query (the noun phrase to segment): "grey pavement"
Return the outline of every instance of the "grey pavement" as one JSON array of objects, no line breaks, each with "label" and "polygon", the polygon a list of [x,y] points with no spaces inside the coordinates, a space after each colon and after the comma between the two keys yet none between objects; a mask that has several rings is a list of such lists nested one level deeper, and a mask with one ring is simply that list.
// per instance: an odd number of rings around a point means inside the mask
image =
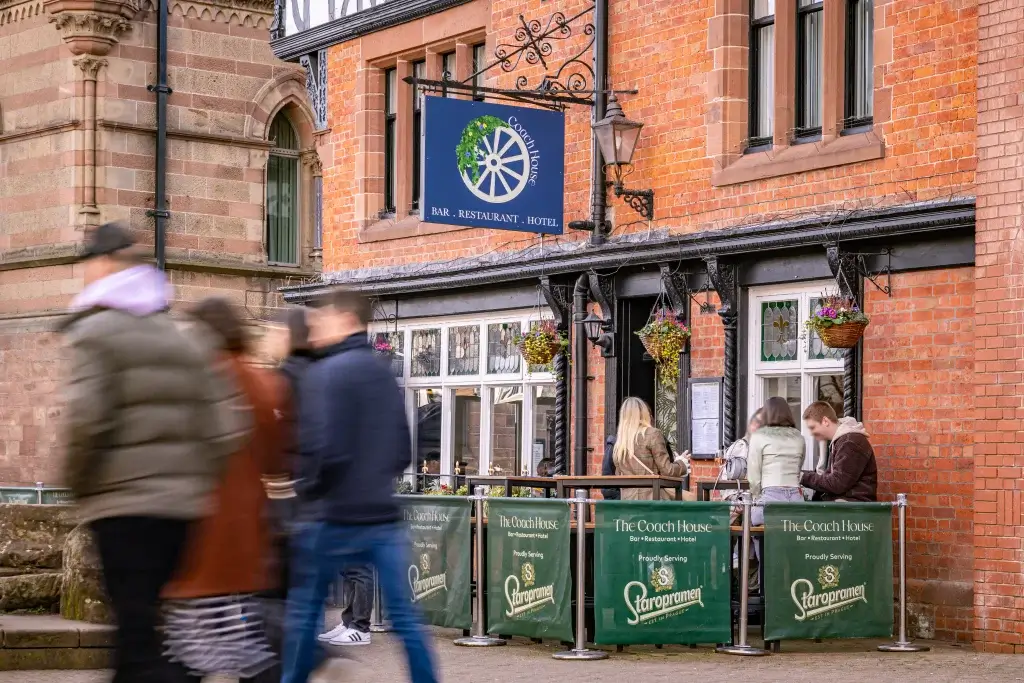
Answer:
[{"label": "grey pavement", "polygon": [[[670,646],[658,651],[652,647],[636,647],[599,662],[565,662],[553,660],[550,655],[560,649],[555,645],[534,645],[518,639],[506,647],[479,649],[458,648],[450,644],[455,632],[435,630],[435,639],[444,683],[528,683],[578,681],[589,683],[660,683],[695,680],[701,683],[734,683],[776,681],[791,683],[893,683],[925,681],[939,683],[1024,681],[1024,659],[1018,656],[978,654],[969,649],[933,643],[931,652],[912,654],[884,654],[874,651],[872,643],[857,641],[815,643],[784,643],[782,653],[762,658],[741,658],[715,654],[711,648],[692,649]],[[316,683],[401,683],[407,680],[400,645],[390,636],[374,635],[372,645],[355,647],[343,677]],[[0,683],[107,683],[109,672],[0,672]]]}]

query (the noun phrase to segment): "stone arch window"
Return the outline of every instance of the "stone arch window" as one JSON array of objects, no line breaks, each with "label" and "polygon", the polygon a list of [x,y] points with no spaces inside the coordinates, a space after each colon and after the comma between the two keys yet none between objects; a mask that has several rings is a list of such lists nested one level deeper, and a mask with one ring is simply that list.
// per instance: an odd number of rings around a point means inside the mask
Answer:
[{"label": "stone arch window", "polygon": [[266,244],[268,263],[295,265],[299,263],[299,218],[300,176],[299,172],[300,150],[300,141],[295,129],[285,112],[281,111],[273,119],[268,137],[273,144],[268,160],[266,190]]}]

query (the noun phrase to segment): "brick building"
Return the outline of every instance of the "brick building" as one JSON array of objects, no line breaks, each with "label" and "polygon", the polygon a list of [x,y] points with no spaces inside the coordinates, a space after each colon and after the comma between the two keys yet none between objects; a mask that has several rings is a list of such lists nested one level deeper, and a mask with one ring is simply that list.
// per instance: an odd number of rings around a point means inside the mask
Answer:
[{"label": "brick building", "polygon": [[[447,474],[468,463],[471,473],[509,462],[505,435],[513,417],[520,434],[513,468],[532,470],[540,457],[552,457],[562,470],[597,472],[606,435],[614,434],[616,406],[629,394],[655,404],[658,421],[680,447],[693,443],[685,392],[688,379],[722,378],[723,443],[740,435],[747,416],[769,396],[786,396],[795,411],[820,398],[865,421],[877,452],[883,497],[906,491],[912,500],[909,538],[912,632],[997,651],[1024,652],[1021,510],[1024,281],[1019,269],[1024,157],[1022,41],[1024,0],[703,0],[699,2],[587,0],[391,0],[326,6],[305,17],[300,3],[287,2],[285,29],[272,44],[277,56],[328,64],[322,86],[330,132],[324,138],[324,279],[363,288],[378,299],[378,332],[397,346],[396,371],[406,387],[420,458],[411,468]],[[568,106],[565,127],[565,222],[594,219],[602,203],[611,229],[606,239],[572,231],[546,240],[533,234],[424,223],[419,216],[421,100],[405,78],[462,83],[450,97],[491,97],[483,90],[566,86],[563,64],[582,73],[588,91],[605,67],[610,88],[639,91],[619,98],[628,117],[644,123],[628,187],[654,189],[654,220],[646,221],[613,193],[592,192],[591,108]],[[664,301],[689,317],[694,334],[675,390],[663,388],[634,333]],[[860,346],[849,354],[829,350],[801,325],[822,290],[857,294],[872,321]],[[530,372],[514,358],[513,334],[542,317],[552,317],[573,339],[572,368]],[[601,315],[615,339],[611,354],[582,341],[572,308]],[[529,39],[560,23],[570,30],[551,38],[543,59],[515,59]],[[291,289],[286,297],[301,302],[322,285]],[[697,462],[697,477],[714,476],[712,463]]]},{"label": "brick building", "polygon": [[[158,52],[156,3],[133,0],[0,0],[0,451],[0,485],[59,481],[56,435],[61,409],[57,392],[64,368],[60,339],[50,332],[56,317],[82,285],[82,271],[73,264],[85,227],[112,220],[127,220],[143,243],[153,244],[156,161],[157,103],[148,86],[156,85]],[[275,59],[267,41],[274,16],[272,0],[173,0],[168,3],[168,84],[166,176],[166,263],[179,300],[190,301],[217,294],[227,296],[258,318],[276,303],[278,287],[314,276],[318,267],[315,192],[318,185],[317,118],[308,105],[304,67]]]}]

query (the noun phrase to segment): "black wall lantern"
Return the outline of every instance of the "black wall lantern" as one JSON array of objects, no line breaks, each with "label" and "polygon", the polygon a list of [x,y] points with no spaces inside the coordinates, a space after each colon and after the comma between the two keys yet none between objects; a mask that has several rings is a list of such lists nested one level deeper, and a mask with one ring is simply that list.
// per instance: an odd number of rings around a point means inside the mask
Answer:
[{"label": "black wall lantern", "polygon": [[594,345],[602,350],[602,357],[610,357],[614,355],[614,328],[610,323],[591,311],[582,321],[582,326],[587,339]]},{"label": "black wall lantern", "polygon": [[614,179],[614,192],[617,197],[624,197],[626,202],[646,220],[652,220],[654,215],[654,191],[650,189],[642,190],[631,190],[624,187],[623,179],[633,172],[632,159],[643,124],[626,118],[613,91],[607,103],[606,116],[592,126],[607,167],[613,167]]}]

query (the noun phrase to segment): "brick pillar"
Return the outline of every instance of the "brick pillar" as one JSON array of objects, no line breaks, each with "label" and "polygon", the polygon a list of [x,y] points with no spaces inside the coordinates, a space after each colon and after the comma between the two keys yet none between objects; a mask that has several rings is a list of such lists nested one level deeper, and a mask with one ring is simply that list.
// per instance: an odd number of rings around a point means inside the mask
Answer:
[{"label": "brick pillar", "polygon": [[975,307],[977,416],[974,447],[975,477],[975,643],[978,650],[1024,654],[1024,604],[1021,600],[1021,577],[1024,573],[1024,513],[1022,483],[1024,468],[1024,286],[1024,115],[1024,0],[979,0],[978,21],[976,292]]}]

